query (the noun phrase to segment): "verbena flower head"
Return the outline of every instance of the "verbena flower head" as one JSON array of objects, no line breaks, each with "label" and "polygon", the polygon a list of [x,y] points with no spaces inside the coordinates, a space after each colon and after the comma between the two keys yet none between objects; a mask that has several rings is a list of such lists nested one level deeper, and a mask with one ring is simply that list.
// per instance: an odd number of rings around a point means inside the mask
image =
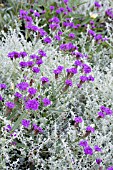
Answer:
[{"label": "verbena flower head", "polygon": [[68,37],[74,39],[75,38],[75,34],[73,33],[71,33],[67,36],[70,36]]},{"label": "verbena flower head", "polygon": [[39,102],[35,99],[31,99],[33,100],[28,100],[25,104],[25,108],[28,110],[36,110],[34,111],[38,110],[39,104]]},{"label": "verbena flower head", "polygon": [[34,88],[32,87],[28,89],[29,94],[34,95],[36,94],[37,90]]},{"label": "verbena flower head", "polygon": [[49,81],[50,80],[46,77],[43,77],[41,78],[42,84],[48,83]]},{"label": "verbena flower head", "polygon": [[32,67],[34,64],[34,62],[32,61],[27,61],[27,65],[28,67]]},{"label": "verbena flower head", "polygon": [[108,170],[113,170],[113,166],[111,166],[106,169]]},{"label": "verbena flower head", "polygon": [[93,151],[91,147],[90,146],[86,146],[84,149],[84,153],[87,155],[93,155]]},{"label": "verbena flower head", "polygon": [[34,16],[39,18],[40,17],[40,13],[38,12],[34,12]]},{"label": "verbena flower head", "polygon": [[23,58],[27,56],[27,54],[24,50],[23,52],[20,52],[20,56]]},{"label": "verbena flower head", "polygon": [[18,98],[22,98],[22,94],[18,92],[17,92],[13,95]]},{"label": "verbena flower head", "polygon": [[43,39],[44,42],[48,44],[50,44],[52,41],[50,37],[47,37]]},{"label": "verbena flower head", "polygon": [[23,61],[22,60],[19,64],[21,68],[24,68],[28,66],[27,62]]},{"label": "verbena flower head", "polygon": [[103,112],[98,112],[98,116],[101,118],[104,118],[105,116]]},{"label": "verbena flower head", "polygon": [[92,30],[89,30],[88,33],[90,35],[94,37],[95,37],[96,33]]},{"label": "verbena flower head", "polygon": [[6,102],[5,104],[8,108],[13,109],[15,106],[16,105],[12,102]]},{"label": "verbena flower head", "polygon": [[98,158],[97,157],[96,162],[98,165],[102,162],[102,159]]},{"label": "verbena flower head", "polygon": [[101,152],[103,150],[97,145],[95,145],[94,148],[95,151]]},{"label": "verbena flower head", "polygon": [[17,83],[17,87],[18,89],[24,91],[22,90],[27,90],[27,89],[29,86],[30,85],[26,82],[22,82],[18,84]]},{"label": "verbena flower head", "polygon": [[7,125],[4,129],[5,130],[8,132],[10,132],[12,129],[11,125]]},{"label": "verbena flower head", "polygon": [[91,67],[86,64],[82,64],[84,73],[86,74],[91,72]]},{"label": "verbena flower head", "polygon": [[50,6],[50,10],[52,11],[56,8],[54,6]]},{"label": "verbena flower head", "polygon": [[42,50],[39,50],[38,53],[41,57],[46,57],[46,53]]},{"label": "verbena flower head", "polygon": [[84,147],[88,146],[88,142],[85,140],[81,140],[79,143],[79,145]]},{"label": "verbena flower head", "polygon": [[48,106],[51,105],[51,101],[47,98],[44,98],[42,101],[44,105],[44,106]]},{"label": "verbena flower head", "polygon": [[101,6],[102,5],[98,3],[100,2],[95,1],[95,4],[94,2],[95,7],[100,8]]},{"label": "verbena flower head", "polygon": [[95,129],[93,127],[89,126],[86,127],[86,132],[89,132],[94,133]]},{"label": "verbena flower head", "polygon": [[74,63],[75,66],[82,66],[82,62],[80,60],[76,60]]},{"label": "verbena flower head", "polygon": [[83,82],[87,81],[88,80],[87,76],[80,76],[80,80]]},{"label": "verbena flower head", "polygon": [[0,84],[0,89],[3,90],[1,89],[6,89],[7,88],[6,84]]},{"label": "verbena flower head", "polygon": [[34,73],[39,73],[40,71],[41,70],[37,67],[33,67],[32,70]]},{"label": "verbena flower head", "polygon": [[33,128],[34,130],[40,132],[38,133],[43,133],[43,129],[35,124],[33,124]]},{"label": "verbena flower head", "polygon": [[22,122],[21,122],[24,127],[27,128],[30,126],[30,120],[23,119]]},{"label": "verbena flower head", "polygon": [[72,80],[68,80],[68,78],[65,82],[66,85],[70,86],[74,85],[72,83]]},{"label": "verbena flower head", "polygon": [[75,123],[82,123],[82,121],[83,121],[81,117],[75,117],[74,119]]},{"label": "verbena flower head", "polygon": [[91,75],[90,74],[87,78],[88,81],[94,81],[94,77]]}]

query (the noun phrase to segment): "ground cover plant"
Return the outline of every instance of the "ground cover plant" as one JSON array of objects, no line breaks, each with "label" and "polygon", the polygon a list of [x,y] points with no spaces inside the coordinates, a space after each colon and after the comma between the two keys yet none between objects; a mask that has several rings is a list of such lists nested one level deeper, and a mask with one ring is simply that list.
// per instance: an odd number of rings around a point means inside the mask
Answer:
[{"label": "ground cover plant", "polygon": [[62,0],[64,1],[45,1],[45,5],[41,0],[40,3],[35,1],[25,2],[31,4],[25,8],[21,8],[15,16],[14,27],[8,25],[8,28],[1,31],[0,68],[0,144],[1,148],[0,153],[0,169],[30,170],[34,169],[38,170],[42,169],[67,170],[91,170],[113,170],[113,94],[112,90],[113,86],[113,16],[112,1],[105,2],[103,1],[96,2],[74,1]]}]

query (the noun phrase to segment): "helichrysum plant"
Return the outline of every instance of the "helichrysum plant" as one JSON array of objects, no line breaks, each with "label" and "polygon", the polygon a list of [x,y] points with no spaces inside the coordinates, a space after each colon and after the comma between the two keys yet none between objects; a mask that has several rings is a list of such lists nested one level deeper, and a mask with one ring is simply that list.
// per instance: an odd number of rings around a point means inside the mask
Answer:
[{"label": "helichrysum plant", "polygon": [[[70,169],[84,169],[113,170],[112,152],[113,146],[112,140],[113,138],[113,127],[112,123],[113,119],[113,109],[112,99],[113,101],[112,88],[113,83],[112,74],[113,76],[112,54],[113,50],[112,45],[112,35],[111,31],[112,9],[106,9],[104,14],[106,21],[105,25],[100,29],[97,23],[96,17],[89,16],[91,14],[77,16],[76,7],[70,5],[68,0],[65,0],[61,3],[56,3],[45,10],[38,11],[32,8],[28,11],[21,9],[19,12],[19,19],[24,25],[24,32],[15,21],[16,29],[10,28],[7,34],[2,30],[0,75],[1,76],[0,89],[0,107],[1,111],[0,120],[0,133],[1,137],[0,142],[1,149],[0,168],[9,169],[55,169],[63,170]],[[102,3],[96,1],[92,7],[99,13],[102,7]],[[107,37],[104,31],[105,27],[107,31]]]}]

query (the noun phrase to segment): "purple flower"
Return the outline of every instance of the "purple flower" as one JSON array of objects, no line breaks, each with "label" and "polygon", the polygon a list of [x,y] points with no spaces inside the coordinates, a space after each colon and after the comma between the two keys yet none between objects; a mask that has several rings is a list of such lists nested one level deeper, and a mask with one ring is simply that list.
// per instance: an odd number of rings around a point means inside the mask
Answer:
[{"label": "purple flower", "polygon": [[60,21],[58,17],[54,17],[50,19],[49,22],[59,23]]},{"label": "purple flower", "polygon": [[57,14],[60,14],[61,12],[60,8],[59,10],[58,8],[56,11]]},{"label": "purple flower", "polygon": [[20,9],[19,14],[20,19],[26,18],[24,17],[27,16],[28,12],[22,9]]},{"label": "purple flower", "polygon": [[92,72],[91,71],[91,67],[90,67],[86,64],[81,65],[83,66],[83,70],[85,74]]},{"label": "purple flower", "polygon": [[43,77],[41,78],[42,84],[48,83],[49,81],[50,80],[46,77]]},{"label": "purple flower", "polygon": [[100,2],[95,1],[95,4],[94,2],[95,7],[100,8],[101,6],[102,5],[98,3]]},{"label": "purple flower", "polygon": [[97,34],[99,35],[95,35],[95,37],[94,37],[96,41],[102,40],[103,39],[101,34]]},{"label": "purple flower", "polygon": [[95,129],[90,126],[87,126],[86,128],[86,132],[89,132],[94,133]]},{"label": "purple flower", "polygon": [[106,107],[105,106],[101,106],[100,109],[102,112],[105,112]]},{"label": "purple flower", "polygon": [[76,60],[74,63],[75,66],[82,66],[82,62],[80,60]]},{"label": "purple flower", "polygon": [[23,119],[22,122],[21,122],[24,127],[27,128],[30,126],[30,120]]},{"label": "purple flower", "polygon": [[113,113],[113,111],[108,108],[105,109],[106,115],[112,115]]},{"label": "purple flower", "polygon": [[28,88],[29,84],[26,82],[22,82],[18,84],[17,83],[17,88],[20,90],[26,90]]},{"label": "purple flower", "polygon": [[89,146],[88,146],[84,148],[84,153],[87,155],[93,155],[93,151],[91,147]]},{"label": "purple flower", "polygon": [[61,37],[59,35],[55,35],[54,38],[59,41],[61,40]]},{"label": "purple flower", "polygon": [[50,24],[49,27],[53,30],[57,30],[55,29],[59,28],[59,24],[53,23],[55,24]]},{"label": "purple flower", "polygon": [[36,63],[39,67],[42,63],[43,65],[43,61],[41,57],[39,60],[38,59]]},{"label": "purple flower", "polygon": [[75,123],[82,123],[82,121],[83,121],[81,117],[75,117],[74,119]]},{"label": "purple flower", "polygon": [[55,7],[54,6],[50,6],[50,10],[53,11]]},{"label": "purple flower", "polygon": [[38,56],[35,54],[31,54],[33,55],[30,55],[31,60],[32,59],[36,59]]},{"label": "purple flower", "polygon": [[84,147],[88,146],[88,142],[85,140],[83,140],[79,142],[79,145]]},{"label": "purple flower", "polygon": [[59,36],[63,34],[63,32],[62,31],[58,31],[58,34]]},{"label": "purple flower", "polygon": [[38,27],[34,25],[33,26],[32,24],[30,29],[35,32],[38,31]]},{"label": "purple flower", "polygon": [[54,74],[60,74],[64,68],[63,66],[58,66],[56,70],[54,70]]},{"label": "purple flower", "polygon": [[71,33],[67,36],[70,36],[68,37],[74,39],[75,38],[75,34],[73,33]]},{"label": "purple flower", "polygon": [[34,88],[32,87],[28,89],[29,94],[34,95],[36,94],[37,90]]},{"label": "purple flower", "polygon": [[111,166],[106,169],[108,170],[113,170],[113,166]]},{"label": "purple flower", "polygon": [[88,33],[90,35],[94,37],[95,37],[96,33],[92,30],[89,30]]},{"label": "purple flower", "polygon": [[4,129],[5,130],[8,132],[10,132],[12,129],[11,125],[7,125]]},{"label": "purple flower", "polygon": [[37,67],[33,67],[32,70],[34,73],[39,73],[40,71],[41,70]]},{"label": "purple flower", "polygon": [[77,73],[77,69],[75,68],[69,68],[71,69],[67,69],[65,70],[69,73],[76,74]]},{"label": "purple flower", "polygon": [[47,37],[43,39],[45,43],[49,44],[50,43],[53,41],[48,37]]},{"label": "purple flower", "polygon": [[21,68],[24,68],[28,66],[27,62],[23,61],[22,60],[19,64]]},{"label": "purple flower", "polygon": [[74,85],[72,83],[72,80],[68,80],[68,78],[65,82],[66,85],[70,86]]},{"label": "purple flower", "polygon": [[103,150],[97,145],[95,145],[94,148],[95,151],[101,152]]},{"label": "purple flower", "polygon": [[94,81],[94,77],[91,75],[87,77],[88,81]]},{"label": "purple flower", "polygon": [[73,27],[76,29],[77,29],[81,27],[81,26],[82,25],[78,24]]},{"label": "purple flower", "polygon": [[22,94],[18,92],[17,92],[13,95],[18,98],[22,98]]},{"label": "purple flower", "polygon": [[39,12],[35,12],[34,15],[34,16],[39,18],[40,16]]},{"label": "purple flower", "polygon": [[31,99],[33,100],[28,100],[25,104],[25,108],[28,110],[38,110],[39,104],[39,102],[35,99]]},{"label": "purple flower", "polygon": [[28,61],[27,64],[28,67],[32,67],[34,64],[34,62],[32,61]]},{"label": "purple flower", "polygon": [[6,89],[7,88],[6,84],[0,84],[0,89],[3,90],[1,89]]},{"label": "purple flower", "polygon": [[82,58],[83,56],[83,54],[79,52],[75,52],[76,57],[78,58]]},{"label": "purple flower", "polygon": [[34,10],[32,9],[29,10],[30,13],[34,13]]},{"label": "purple flower", "polygon": [[12,102],[6,102],[5,104],[8,108],[13,109],[15,106],[16,105]]},{"label": "purple flower", "polygon": [[8,57],[11,59],[16,58],[14,59],[19,58],[20,58],[20,53],[19,53],[15,51],[8,53]]},{"label": "purple flower", "polygon": [[98,117],[102,118],[106,117],[105,116],[103,112],[98,112]]},{"label": "purple flower", "polygon": [[97,157],[96,162],[98,165],[102,162],[102,159],[98,158]]},{"label": "purple flower", "polygon": [[63,0],[63,1],[67,6],[67,4],[69,0]]},{"label": "purple flower", "polygon": [[23,58],[27,56],[27,54],[24,50],[23,52],[20,52],[20,56]]},{"label": "purple flower", "polygon": [[47,98],[44,98],[42,101],[45,107],[46,106],[51,105],[51,101]]},{"label": "purple flower", "polygon": [[33,128],[34,130],[39,132],[42,133],[43,133],[43,129],[35,124],[33,124]]},{"label": "purple flower", "polygon": [[83,82],[87,81],[89,79],[85,76],[80,76],[80,80]]},{"label": "purple flower", "polygon": [[25,16],[24,19],[26,21],[32,23],[33,20],[32,17],[28,16]]},{"label": "purple flower", "polygon": [[0,101],[3,101],[3,99],[1,95],[0,96]]},{"label": "purple flower", "polygon": [[46,57],[46,53],[42,50],[39,50],[38,53],[41,57]]},{"label": "purple flower", "polygon": [[72,7],[71,9],[68,5],[66,8],[68,12],[72,12]]},{"label": "purple flower", "polygon": [[110,8],[106,10],[106,15],[113,19],[113,8]]},{"label": "purple flower", "polygon": [[40,28],[39,27],[38,31],[40,35],[41,37],[42,35],[42,37],[47,35],[47,33],[44,29]]}]

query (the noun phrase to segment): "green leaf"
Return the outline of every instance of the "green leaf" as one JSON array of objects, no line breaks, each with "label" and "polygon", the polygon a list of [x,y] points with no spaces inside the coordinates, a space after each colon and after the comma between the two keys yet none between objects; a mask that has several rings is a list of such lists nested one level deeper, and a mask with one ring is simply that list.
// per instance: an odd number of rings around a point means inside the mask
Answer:
[{"label": "green leaf", "polygon": [[14,124],[13,129],[12,127],[11,133],[16,129],[18,128],[23,118],[25,118],[27,115],[25,111],[24,113],[20,115],[20,116]]}]

